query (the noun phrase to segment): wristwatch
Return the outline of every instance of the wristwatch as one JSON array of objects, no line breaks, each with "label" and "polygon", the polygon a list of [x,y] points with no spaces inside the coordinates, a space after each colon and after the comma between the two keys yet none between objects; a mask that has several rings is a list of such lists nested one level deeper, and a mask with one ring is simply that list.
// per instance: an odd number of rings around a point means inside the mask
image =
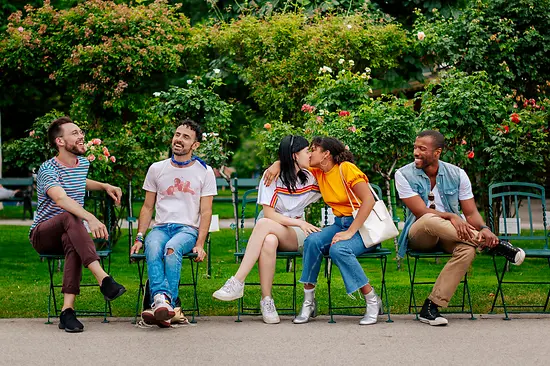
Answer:
[{"label": "wristwatch", "polygon": [[488,226],[484,225],[481,225],[479,229],[479,231],[483,230],[484,229],[489,229],[490,230]]}]

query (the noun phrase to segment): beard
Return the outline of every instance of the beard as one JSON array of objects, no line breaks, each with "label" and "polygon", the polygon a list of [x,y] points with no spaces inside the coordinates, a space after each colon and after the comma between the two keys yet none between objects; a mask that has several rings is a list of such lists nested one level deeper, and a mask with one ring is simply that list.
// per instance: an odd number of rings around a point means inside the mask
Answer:
[{"label": "beard", "polygon": [[191,152],[191,148],[186,149],[182,144],[180,149],[176,149],[174,144],[172,147],[172,153],[176,156],[184,156],[190,153]]},{"label": "beard", "polygon": [[65,150],[77,156],[81,156],[85,154],[86,150],[86,149],[85,145],[81,147],[77,144],[73,144],[73,145],[68,146],[64,149],[67,149]]}]

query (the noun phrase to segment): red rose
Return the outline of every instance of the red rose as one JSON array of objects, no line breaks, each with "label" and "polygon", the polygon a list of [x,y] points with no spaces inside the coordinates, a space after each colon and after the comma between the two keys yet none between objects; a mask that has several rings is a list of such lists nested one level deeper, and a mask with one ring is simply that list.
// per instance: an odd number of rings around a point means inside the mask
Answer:
[{"label": "red rose", "polygon": [[510,116],[511,123],[512,122],[518,124],[520,121],[520,116],[516,113],[512,113]]},{"label": "red rose", "polygon": [[344,111],[340,111],[339,114],[340,117],[345,117],[350,115],[350,112],[343,110]]},{"label": "red rose", "polygon": [[506,134],[509,133],[509,126],[505,125],[507,126],[503,126],[504,131],[502,131]]},{"label": "red rose", "polygon": [[475,155],[473,151],[470,151],[467,156],[468,156],[469,159],[473,159]]},{"label": "red rose", "polygon": [[264,127],[266,130],[270,130],[271,129],[271,125],[270,123],[266,123],[265,125],[264,123]]}]

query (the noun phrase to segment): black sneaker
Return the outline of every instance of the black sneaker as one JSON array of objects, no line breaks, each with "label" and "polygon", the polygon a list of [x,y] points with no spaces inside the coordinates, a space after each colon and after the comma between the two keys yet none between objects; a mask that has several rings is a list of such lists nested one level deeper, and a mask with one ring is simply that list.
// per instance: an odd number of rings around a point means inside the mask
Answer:
[{"label": "black sneaker", "polygon": [[438,310],[438,306],[428,299],[426,299],[422,307],[421,311],[419,315],[419,320],[424,323],[434,326],[443,326],[448,324],[448,320],[446,318],[442,317]]},{"label": "black sneaker", "polygon": [[61,312],[60,316],[59,329],[63,329],[67,332],[71,333],[82,332],[84,327],[82,323],[77,319],[75,311],[71,308],[67,308],[67,309]]},{"label": "black sneaker", "polygon": [[119,284],[110,276],[103,278],[100,288],[101,293],[104,295],[105,300],[112,301],[122,295],[126,291],[125,287]]},{"label": "black sneaker", "polygon": [[522,264],[525,258],[525,252],[520,248],[513,246],[509,241],[500,240],[498,245],[490,250],[490,253],[496,254],[504,257],[510,262],[515,265],[519,265]]}]

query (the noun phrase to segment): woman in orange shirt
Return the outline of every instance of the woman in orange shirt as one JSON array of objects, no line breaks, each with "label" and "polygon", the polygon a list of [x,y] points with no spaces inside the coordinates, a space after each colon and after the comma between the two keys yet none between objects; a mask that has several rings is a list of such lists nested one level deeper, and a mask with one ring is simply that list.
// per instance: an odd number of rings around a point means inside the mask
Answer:
[{"label": "woman in orange shirt", "polygon": [[[353,163],[354,159],[352,153],[346,149],[343,143],[336,139],[328,137],[315,137],[311,144],[310,171],[316,179],[323,198],[326,204],[331,207],[336,217],[334,224],[323,228],[322,231],[309,234],[305,240],[303,251],[303,267],[300,282],[304,283],[304,300],[300,314],[294,319],[294,323],[299,324],[308,322],[310,318],[315,317],[317,312],[317,305],[314,294],[315,287],[324,256],[328,254],[340,270],[348,295],[360,289],[366,300],[366,309],[365,316],[361,319],[360,324],[365,325],[376,323],[381,304],[380,298],[376,294],[356,257],[377,247],[366,248],[358,231],[369,215],[375,203],[374,198],[368,185],[368,177]],[[352,215],[352,209],[348,195],[352,197],[354,206],[360,207],[355,219]],[[277,165],[267,171],[266,182],[276,172]],[[360,202],[356,202],[349,190],[353,192]]]}]

